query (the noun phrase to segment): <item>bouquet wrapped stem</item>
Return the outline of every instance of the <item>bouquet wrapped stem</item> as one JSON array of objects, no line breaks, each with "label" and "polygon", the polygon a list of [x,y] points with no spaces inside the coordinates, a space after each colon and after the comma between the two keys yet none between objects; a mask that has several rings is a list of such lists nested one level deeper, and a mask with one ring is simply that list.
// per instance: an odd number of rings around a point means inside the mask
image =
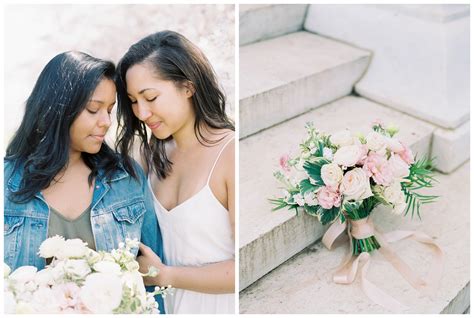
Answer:
[{"label": "bouquet wrapped stem", "polygon": [[364,252],[369,252],[369,253],[375,250],[380,248],[380,245],[376,239],[375,236],[370,236],[370,237],[362,239],[358,239],[353,237],[351,238],[352,252],[353,255],[358,255]]}]

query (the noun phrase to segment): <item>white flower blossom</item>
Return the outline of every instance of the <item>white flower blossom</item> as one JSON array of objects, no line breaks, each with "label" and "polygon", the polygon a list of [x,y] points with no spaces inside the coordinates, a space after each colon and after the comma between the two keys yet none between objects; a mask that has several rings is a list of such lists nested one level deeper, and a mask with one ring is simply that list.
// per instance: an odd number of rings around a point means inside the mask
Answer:
[{"label": "white flower blossom", "polygon": [[334,163],[328,163],[330,164],[326,164],[321,167],[321,177],[325,185],[333,187],[338,187],[339,183],[342,181],[343,173],[342,169],[340,168],[338,164]]},{"label": "white flower blossom", "polygon": [[309,206],[314,206],[318,205],[318,202],[315,193],[314,193],[310,191],[304,194],[304,202]]},{"label": "white flower blossom", "polygon": [[410,169],[408,164],[398,155],[397,154],[393,154],[388,161],[389,165],[391,168],[394,177],[399,179],[403,178],[408,177],[410,173]]},{"label": "white flower blossom", "polygon": [[100,261],[95,264],[94,263],[93,269],[97,272],[114,274],[115,275],[119,275],[121,271],[121,267],[117,263],[109,261]]},{"label": "white flower blossom", "polygon": [[366,155],[366,148],[361,145],[353,145],[349,146],[345,146],[338,149],[334,155],[333,162],[341,166],[347,167],[351,167],[355,165]]},{"label": "white flower blossom", "polygon": [[122,296],[122,282],[118,276],[105,273],[93,273],[88,276],[80,293],[80,297],[86,307],[95,314],[110,314],[120,305]]},{"label": "white flower blossom", "polygon": [[332,149],[325,147],[323,149],[323,156],[324,158],[329,160],[333,160],[333,153]]},{"label": "white flower blossom", "polygon": [[56,235],[45,240],[40,246],[39,250],[39,254],[42,258],[46,258],[57,257],[61,250],[64,250],[65,246],[65,240],[62,236]]},{"label": "white flower blossom", "polygon": [[66,274],[71,276],[74,279],[84,279],[90,272],[91,274],[91,269],[87,261],[83,259],[69,259],[65,261],[64,270]]},{"label": "white flower blossom", "polygon": [[382,155],[385,151],[387,146],[387,137],[377,132],[373,131],[366,136],[367,144],[369,150],[372,150]]},{"label": "white flower blossom", "polygon": [[368,177],[362,168],[355,168],[345,173],[342,182],[340,186],[340,190],[343,195],[345,200],[354,200],[358,201],[369,197],[373,195],[370,186],[369,178]]},{"label": "white flower blossom", "polygon": [[80,258],[86,255],[88,250],[87,245],[87,243],[79,239],[69,239],[64,242],[64,245],[62,249],[58,252],[56,256],[58,259],[75,258]]},{"label": "white flower blossom", "polygon": [[293,194],[293,198],[296,203],[300,206],[304,206],[304,200],[303,196],[299,193],[298,193],[294,195]]},{"label": "white flower blossom", "polygon": [[330,140],[331,143],[339,147],[354,145],[354,139],[349,130],[344,130],[342,131],[341,131],[331,135]]}]

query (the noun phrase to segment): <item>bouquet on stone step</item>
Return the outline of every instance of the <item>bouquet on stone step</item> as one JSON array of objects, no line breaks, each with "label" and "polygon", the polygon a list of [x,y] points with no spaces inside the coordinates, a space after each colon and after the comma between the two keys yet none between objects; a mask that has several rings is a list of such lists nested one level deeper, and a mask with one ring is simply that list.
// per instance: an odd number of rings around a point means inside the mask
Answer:
[{"label": "bouquet on stone step", "polygon": [[[359,221],[367,220],[374,208],[380,204],[390,206],[395,214],[403,215],[420,216],[420,206],[435,201],[437,196],[420,194],[418,190],[432,187],[434,182],[432,161],[424,158],[415,159],[409,147],[395,137],[399,129],[392,125],[386,126],[379,121],[373,123],[371,132],[366,135],[352,133],[348,129],[331,135],[319,131],[310,123],[306,123],[307,137],[300,145],[300,153],[297,157],[281,156],[280,161],[281,170],[273,174],[284,186],[283,196],[269,201],[277,206],[273,210],[285,208],[295,209],[296,213],[302,208],[308,214],[316,217],[324,225],[338,221],[342,223],[346,221],[356,227]],[[367,237],[351,237],[352,254],[357,255],[364,252],[370,252],[381,247],[375,237],[371,235]]]},{"label": "bouquet on stone step", "polygon": [[95,314],[143,313],[154,314],[159,313],[158,304],[154,299],[155,295],[160,294],[165,297],[170,287],[155,287],[154,292],[146,292],[142,277],[147,276],[154,276],[158,274],[157,268],[151,268],[147,274],[143,274],[138,271],[139,265],[132,250],[138,250],[139,241],[127,239],[126,243],[120,243],[119,248],[108,252],[101,251],[97,252],[87,247],[87,243],[77,239],[66,240],[60,236],[55,236],[45,240],[40,246],[39,255],[48,259],[52,258],[51,264],[39,271],[33,266],[23,266],[10,273],[10,268],[4,263],[4,291],[5,313],[65,313],[76,314],[80,313]]}]

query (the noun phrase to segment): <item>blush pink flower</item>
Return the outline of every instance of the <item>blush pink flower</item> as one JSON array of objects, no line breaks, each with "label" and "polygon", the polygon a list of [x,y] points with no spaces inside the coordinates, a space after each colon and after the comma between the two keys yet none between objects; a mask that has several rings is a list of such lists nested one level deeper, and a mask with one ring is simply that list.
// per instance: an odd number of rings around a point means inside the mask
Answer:
[{"label": "blush pink flower", "polygon": [[64,284],[54,286],[53,291],[55,295],[59,302],[60,306],[63,311],[69,308],[74,309],[78,303],[79,298],[80,288],[75,283],[69,282]]},{"label": "blush pink flower", "polygon": [[360,166],[364,165],[367,158],[368,148],[366,144],[361,144],[360,146],[361,156],[356,164],[356,165],[360,165]]},{"label": "blush pink flower", "polygon": [[414,157],[412,152],[410,148],[405,145],[404,143],[400,142],[403,148],[403,150],[396,153],[409,165],[410,165],[414,163]]},{"label": "blush pink flower", "polygon": [[290,172],[290,168],[288,163],[289,159],[289,155],[287,154],[285,154],[280,157],[279,162],[281,169],[287,172]]},{"label": "blush pink flower", "polygon": [[321,188],[318,192],[317,197],[318,203],[322,208],[326,209],[330,209],[334,207],[339,207],[341,203],[341,195],[337,188],[326,186]]},{"label": "blush pink flower", "polygon": [[381,155],[374,152],[370,152],[370,153],[366,159],[363,168],[366,173],[370,178],[371,176],[376,183],[382,185],[388,186],[393,180],[393,173],[388,161],[385,157]]}]

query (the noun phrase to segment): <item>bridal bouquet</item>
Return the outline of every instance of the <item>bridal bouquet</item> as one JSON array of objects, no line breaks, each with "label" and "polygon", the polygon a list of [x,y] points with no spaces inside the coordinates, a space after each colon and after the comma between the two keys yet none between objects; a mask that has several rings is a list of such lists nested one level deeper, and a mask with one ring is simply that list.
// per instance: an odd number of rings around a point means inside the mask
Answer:
[{"label": "bridal bouquet", "polygon": [[96,252],[88,248],[86,243],[78,239],[65,240],[62,236],[54,236],[44,241],[40,246],[39,255],[44,258],[52,258],[52,263],[39,272],[35,266],[23,266],[10,273],[10,268],[4,263],[4,296],[6,313],[138,313],[159,313],[158,305],[153,296],[161,293],[165,298],[169,288],[157,287],[153,293],[146,292],[142,276],[157,276],[157,271],[154,267],[146,274],[142,274],[138,271],[139,267],[134,255],[131,251],[138,248],[138,241],[127,239],[126,243],[120,243],[119,248],[108,253],[103,251]]},{"label": "bridal bouquet", "polygon": [[[376,206],[383,205],[390,207],[394,214],[420,216],[420,205],[435,202],[437,196],[421,194],[419,190],[423,188],[431,188],[435,182],[432,161],[427,159],[416,159],[409,148],[395,136],[399,129],[392,126],[385,127],[381,122],[375,122],[372,127],[372,131],[366,135],[352,133],[346,130],[330,135],[320,132],[310,123],[306,124],[307,136],[300,146],[300,153],[293,157],[286,155],[280,158],[281,170],[274,173],[275,177],[284,185],[283,196],[269,200],[276,205],[273,210],[285,208],[294,209],[297,213],[301,208],[308,214],[316,217],[323,225],[330,224],[322,239],[322,243],[330,250],[338,237],[347,232],[350,245],[349,252],[333,276],[333,282],[340,284],[350,284],[354,282],[360,266],[362,289],[371,300],[395,312],[408,308],[374,285],[366,277],[371,255],[375,251],[379,251],[408,282],[422,293],[431,293],[437,290],[437,284],[441,276],[443,264],[443,251],[430,236],[418,231],[396,231],[385,233],[378,231],[369,217]],[[405,239],[411,239],[433,247],[436,253],[435,260],[426,278],[422,278],[409,267],[389,244]]]},{"label": "bridal bouquet", "polygon": [[[283,156],[280,160],[281,171],[275,172],[274,176],[285,185],[284,197],[269,200],[277,206],[273,210],[284,208],[297,209],[302,207],[306,213],[316,217],[324,225],[338,221],[343,222],[347,219],[354,221],[366,219],[378,204],[390,206],[395,214],[419,214],[420,206],[434,201],[437,196],[419,194],[416,190],[432,187],[434,181],[431,161],[426,159],[415,160],[411,150],[404,144],[394,137],[399,130],[394,126],[384,127],[382,123],[378,122],[373,125],[371,132],[365,136],[361,134],[355,135],[346,130],[330,135],[320,132],[310,123],[306,124],[307,138],[300,145],[301,154],[295,157]],[[371,236],[363,238],[352,237],[352,251],[354,255],[378,249],[380,245],[372,234]],[[304,174],[298,179],[290,175],[291,168]]]}]

